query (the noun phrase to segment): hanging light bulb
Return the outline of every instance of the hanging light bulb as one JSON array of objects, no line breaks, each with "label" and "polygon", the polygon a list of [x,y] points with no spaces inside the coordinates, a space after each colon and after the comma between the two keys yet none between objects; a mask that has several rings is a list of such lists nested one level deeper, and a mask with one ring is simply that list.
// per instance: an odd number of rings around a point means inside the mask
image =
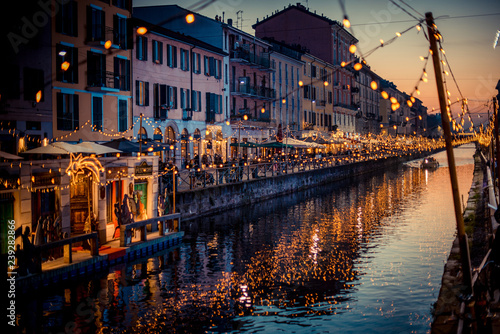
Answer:
[{"label": "hanging light bulb", "polygon": [[380,39],[380,43],[383,47],[384,42],[383,39]]},{"label": "hanging light bulb", "polygon": [[387,92],[383,91],[382,90],[381,95],[384,99],[388,99],[389,96]]},{"label": "hanging light bulb", "polygon": [[370,87],[373,89],[371,90],[375,90],[379,87],[378,86],[377,82],[373,80],[370,84]]},{"label": "hanging light bulb", "polygon": [[347,16],[344,16],[343,23],[344,27],[346,28],[350,28],[351,26],[351,24]]},{"label": "hanging light bulb", "polygon": [[355,53],[357,48],[356,45],[350,45],[349,50],[349,52],[353,54]]},{"label": "hanging light bulb", "polygon": [[395,97],[391,97],[390,100],[392,104],[393,104],[397,103],[397,99]]},{"label": "hanging light bulb", "polygon": [[421,26],[419,23],[417,26],[416,24],[416,28],[419,32],[421,30]]},{"label": "hanging light bulb", "polygon": [[61,68],[63,71],[67,71],[70,65],[71,64],[67,61],[65,61],[61,64]]},{"label": "hanging light bulb", "polygon": [[354,69],[358,71],[362,68],[362,64],[361,63],[357,63],[354,65]]},{"label": "hanging light bulb", "polygon": [[401,36],[401,33],[397,32],[396,31],[396,36],[399,37]]},{"label": "hanging light bulb", "polygon": [[340,67],[345,67],[346,66],[346,62],[344,61],[342,61],[340,65],[342,66]]},{"label": "hanging light bulb", "polygon": [[186,15],[186,22],[189,24],[193,23],[195,20],[194,14],[190,13]]},{"label": "hanging light bulb", "polygon": [[110,49],[112,45],[112,44],[111,40],[107,40],[104,45],[105,49]]},{"label": "hanging light bulb", "polygon": [[136,34],[143,35],[147,33],[147,28],[143,27],[138,27],[140,28],[137,28],[136,32],[138,33]]},{"label": "hanging light bulb", "polygon": [[299,81],[298,84],[301,88],[303,85],[303,81]]},{"label": "hanging light bulb", "polygon": [[42,96],[42,92],[40,89],[36,94],[35,99],[38,104],[41,100]]}]

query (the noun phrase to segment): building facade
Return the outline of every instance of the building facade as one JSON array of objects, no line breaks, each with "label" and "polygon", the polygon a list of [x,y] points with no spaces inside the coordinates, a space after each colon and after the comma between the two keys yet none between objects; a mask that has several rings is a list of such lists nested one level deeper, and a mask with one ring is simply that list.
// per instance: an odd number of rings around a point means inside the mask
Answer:
[{"label": "building facade", "polygon": [[370,134],[378,134],[380,131],[380,122],[381,120],[379,111],[380,87],[380,82],[381,78],[371,70],[369,66],[365,65],[360,70],[356,72],[354,88],[352,89],[353,93],[354,104],[358,107],[356,126],[356,132],[363,135]]},{"label": "building facade", "polygon": [[[225,107],[223,101],[224,86],[222,65],[225,54],[222,50],[198,40],[138,19],[133,19],[134,35],[136,42],[136,51],[133,60],[133,79],[136,98],[133,109],[133,119],[136,124],[142,123],[142,127],[134,127],[134,136],[144,138],[166,144],[165,150],[161,151],[161,160],[173,162],[180,168],[184,168],[194,160],[199,164],[213,161],[216,155],[226,159],[229,139],[222,133],[222,126],[225,122]],[[141,35],[136,32],[141,27],[146,28],[147,32]]]},{"label": "building facade", "polygon": [[359,41],[353,36],[338,22],[310,11],[300,3],[296,5],[290,5],[284,9],[276,12],[253,25],[257,37],[263,38],[267,37],[306,49],[308,53],[324,62],[332,65],[335,69],[332,74],[333,93],[333,116],[332,125],[336,125],[348,135],[356,130],[355,124],[357,108],[354,104],[352,96],[356,72],[353,68],[355,57],[349,50],[350,46],[355,44]]}]

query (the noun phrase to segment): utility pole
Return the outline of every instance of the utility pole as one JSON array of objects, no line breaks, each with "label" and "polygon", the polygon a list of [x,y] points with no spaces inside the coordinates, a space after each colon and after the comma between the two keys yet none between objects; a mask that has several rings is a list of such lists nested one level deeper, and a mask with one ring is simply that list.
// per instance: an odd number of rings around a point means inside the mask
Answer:
[{"label": "utility pole", "polygon": [[437,46],[437,38],[440,38],[433,20],[433,16],[431,12],[426,12],[426,20],[435,75],[442,119],[442,123],[446,147],[448,163],[453,196],[455,213],[460,250],[464,283],[467,288],[467,294],[472,294],[472,278],[470,258],[467,237],[465,230],[458,186],[457,176],[451,135],[450,120],[448,115],[446,95],[444,91],[441,64],[439,54],[439,50]]}]

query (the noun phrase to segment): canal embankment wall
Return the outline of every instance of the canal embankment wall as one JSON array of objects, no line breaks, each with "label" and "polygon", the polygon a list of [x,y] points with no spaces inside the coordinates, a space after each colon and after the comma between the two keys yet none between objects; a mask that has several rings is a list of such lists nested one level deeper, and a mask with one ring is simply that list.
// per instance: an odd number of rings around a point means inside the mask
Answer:
[{"label": "canal embankment wall", "polygon": [[404,155],[350,163],[326,168],[302,171],[291,174],[284,174],[266,178],[245,180],[240,182],[190,190],[176,193],[176,212],[180,212],[184,220],[192,219],[221,212],[272,198],[341,180],[394,167],[404,162],[422,158],[436,152],[422,152]]},{"label": "canal embankment wall", "polygon": [[[469,301],[465,310],[463,302],[467,300],[463,278],[459,241],[457,236],[453,242],[448,259],[445,264],[439,294],[436,302],[433,306],[433,321],[431,327],[431,333],[460,333],[471,326],[477,327],[479,324],[471,311],[474,307],[474,300]],[[472,182],[467,201],[464,205],[463,216],[465,229],[468,239],[469,250],[472,268],[480,268],[484,266],[485,257],[491,244],[492,236],[491,222],[487,203],[489,202],[486,168],[485,162],[477,152],[474,156],[474,169]]]}]

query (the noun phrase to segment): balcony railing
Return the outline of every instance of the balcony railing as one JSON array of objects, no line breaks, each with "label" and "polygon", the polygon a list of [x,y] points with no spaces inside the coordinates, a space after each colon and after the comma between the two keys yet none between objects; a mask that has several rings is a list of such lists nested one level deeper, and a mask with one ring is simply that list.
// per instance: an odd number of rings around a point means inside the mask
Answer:
[{"label": "balcony railing", "polygon": [[232,93],[233,93],[252,96],[261,98],[270,99],[274,99],[276,96],[275,90],[267,87],[259,86],[252,86],[244,84],[239,84],[237,88],[235,89],[234,85],[231,86],[233,86]]},{"label": "balcony railing", "polygon": [[115,77],[114,72],[106,71],[99,71],[95,72],[87,72],[87,85],[89,89],[94,90],[102,90],[103,88],[107,88],[104,90],[120,90],[117,88],[115,88]]},{"label": "balcony railing", "polygon": [[265,53],[260,55],[258,55],[254,53],[243,50],[233,50],[230,52],[231,60],[235,61],[242,60],[261,67],[266,68],[270,68],[270,61],[269,54]]}]

